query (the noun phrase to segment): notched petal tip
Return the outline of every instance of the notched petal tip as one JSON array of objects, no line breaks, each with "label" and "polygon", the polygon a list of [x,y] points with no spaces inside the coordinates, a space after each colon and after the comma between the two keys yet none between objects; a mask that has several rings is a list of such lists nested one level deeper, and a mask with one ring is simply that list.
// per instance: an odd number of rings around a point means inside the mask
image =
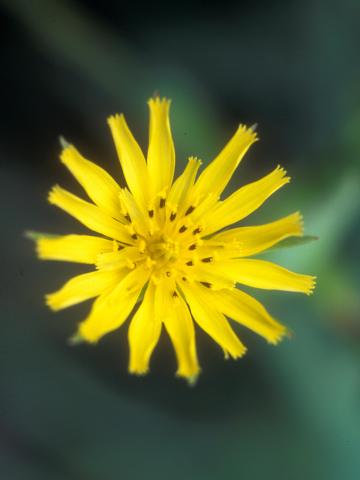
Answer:
[{"label": "notched petal tip", "polygon": [[309,296],[313,294],[315,289],[317,285],[317,277],[315,276],[308,276],[308,282],[307,291],[305,291],[306,295],[308,295]]},{"label": "notched petal tip", "polygon": [[267,339],[266,338],[268,344],[276,346],[286,338],[290,339],[292,336],[292,332],[288,328],[284,326],[279,324],[279,328],[278,331],[273,333],[271,337],[269,335]]},{"label": "notched petal tip", "polygon": [[227,350],[223,349],[224,357],[225,360],[231,360],[229,359],[236,360],[237,360],[243,357],[247,352],[247,347],[243,346],[245,345],[241,343],[238,347],[236,351],[231,352]]},{"label": "notched petal tip", "polygon": [[258,124],[256,122],[254,125],[248,126],[244,124],[239,124],[238,131],[237,133],[240,134],[242,139],[246,136],[248,137],[248,142],[249,140],[250,145],[258,141],[259,141],[259,137],[257,131]]},{"label": "notched petal tip", "polygon": [[107,118],[107,122],[111,127],[111,125],[116,123],[117,122],[125,122],[125,117],[123,113],[116,113],[111,115]]},{"label": "notched petal tip", "polygon": [[148,102],[149,107],[165,105],[164,106],[170,107],[172,100],[166,97],[159,97],[161,96],[157,93],[155,93],[153,97],[149,98]]},{"label": "notched petal tip", "polygon": [[45,294],[45,302],[48,307],[52,310],[54,311],[58,311],[62,309],[62,308],[59,302],[58,303],[58,298],[56,293]]},{"label": "notched petal tip", "polygon": [[287,172],[286,169],[279,164],[278,164],[274,172],[278,173],[280,177],[281,178],[282,178],[285,183],[289,183],[291,181],[291,177],[289,176],[287,176]]},{"label": "notched petal tip", "polygon": [[48,193],[47,199],[50,204],[56,204],[57,198],[62,189],[61,188],[57,183],[56,185],[54,185]]},{"label": "notched petal tip", "polygon": [[203,163],[201,159],[200,159],[196,156],[189,156],[188,158],[188,162],[191,164],[196,165],[200,167],[202,164]]},{"label": "notched petal tip", "polygon": [[232,356],[231,354],[229,355],[233,358],[232,359],[236,360],[243,357],[247,352],[247,347],[245,347],[242,343],[242,347],[240,351],[240,348],[239,350],[236,354],[236,355],[233,354]]}]

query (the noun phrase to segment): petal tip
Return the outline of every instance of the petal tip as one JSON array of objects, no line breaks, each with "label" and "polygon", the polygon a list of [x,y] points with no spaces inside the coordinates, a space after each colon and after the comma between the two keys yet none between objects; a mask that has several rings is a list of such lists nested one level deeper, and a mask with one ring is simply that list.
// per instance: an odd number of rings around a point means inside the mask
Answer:
[{"label": "petal tip", "polygon": [[71,147],[71,143],[67,141],[63,135],[60,135],[59,137],[59,141],[60,145],[62,148],[64,150],[70,147]]},{"label": "petal tip", "polygon": [[61,190],[61,187],[57,184],[53,186],[49,192],[48,195],[47,199],[50,204],[54,204],[53,205],[57,203],[57,197]]},{"label": "petal tip", "polygon": [[317,277],[315,276],[309,276],[309,280],[308,289],[307,288],[306,294],[309,296],[313,294],[315,289],[317,285]]},{"label": "petal tip", "polygon": [[123,113],[116,113],[111,115],[107,118],[107,122],[110,127],[112,127],[119,123],[125,122],[125,117]]},{"label": "petal tip", "polygon": [[278,331],[273,334],[271,338],[268,338],[268,343],[275,346],[282,342],[285,338],[289,338],[288,339],[292,338],[292,334],[291,330],[286,327],[282,325],[279,325],[279,327]]},{"label": "petal tip", "polygon": [[295,215],[296,221],[296,223],[298,227],[298,231],[299,235],[303,236],[304,232],[304,218],[300,211],[298,211],[293,215]]},{"label": "petal tip", "polygon": [[136,376],[141,377],[142,377],[148,374],[149,370],[149,368],[143,368],[133,367],[129,367],[128,372],[129,373]]},{"label": "petal tip", "polygon": [[186,381],[188,386],[192,388],[193,387],[195,387],[198,381],[200,373],[200,368],[197,372],[190,375],[185,375],[177,373],[177,376],[180,377],[184,378]]},{"label": "petal tip", "polygon": [[57,299],[57,295],[52,293],[50,294],[46,294],[45,297],[45,302],[48,307],[52,310],[55,311],[59,311],[61,308],[61,306],[58,300]]},{"label": "petal tip", "polygon": [[67,344],[70,346],[74,346],[85,343],[86,341],[86,339],[81,335],[80,331],[76,331],[67,341]]},{"label": "petal tip", "polygon": [[245,347],[241,342],[241,344],[237,346],[236,350],[234,350],[231,352],[224,351],[225,358],[226,360],[230,359],[237,360],[243,357],[247,352],[247,347]]},{"label": "petal tip", "polygon": [[259,137],[257,131],[258,124],[256,123],[255,123],[249,127],[248,126],[244,124],[240,124],[238,128],[238,134],[247,136],[250,144],[249,146],[253,143],[259,141]]},{"label": "petal tip", "polygon": [[159,97],[161,96],[157,93],[156,93],[150,98],[149,98],[148,102],[147,102],[149,106],[161,105],[165,105],[169,106],[171,103],[171,99],[170,99],[166,97]]},{"label": "petal tip", "polygon": [[78,330],[75,335],[79,337],[81,337],[82,341],[83,341],[90,344],[94,344],[98,343],[98,342],[101,337],[98,333],[93,327],[94,326],[89,324],[85,319],[83,322],[79,324],[78,329]]}]

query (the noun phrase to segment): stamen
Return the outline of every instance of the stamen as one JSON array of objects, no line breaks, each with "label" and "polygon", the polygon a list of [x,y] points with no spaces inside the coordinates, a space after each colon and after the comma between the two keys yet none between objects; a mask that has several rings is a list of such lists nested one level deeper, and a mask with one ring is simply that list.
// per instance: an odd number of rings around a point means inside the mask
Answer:
[{"label": "stamen", "polygon": [[170,221],[174,221],[176,217],[176,213],[174,212],[172,212],[170,216]]},{"label": "stamen", "polygon": [[213,261],[213,257],[204,257],[206,258],[202,258],[201,261],[205,263],[209,263]]},{"label": "stamen", "polygon": [[160,208],[164,208],[165,206],[166,201],[165,198],[160,198],[159,208],[160,206]]},{"label": "stamen", "polygon": [[207,288],[211,288],[212,284],[208,282],[206,282],[200,281],[201,284]]},{"label": "stamen", "polygon": [[186,228],[189,228],[184,225],[179,229],[179,233],[183,233],[188,229]]},{"label": "stamen", "polygon": [[193,244],[189,246],[188,250],[195,250],[197,247],[197,245],[195,244]]},{"label": "stamen", "polygon": [[193,261],[189,261],[185,263],[187,264],[185,265],[192,266],[194,265]]},{"label": "stamen", "polygon": [[201,230],[203,230],[199,227],[198,227],[192,232],[193,234],[194,235],[201,233]]},{"label": "stamen", "polygon": [[150,218],[153,218],[154,214],[154,210],[152,209],[148,211],[148,214]]},{"label": "stamen", "polygon": [[195,206],[190,206],[185,213],[185,216],[189,215],[195,210]]},{"label": "stamen", "polygon": [[129,214],[127,213],[124,215],[126,220],[129,222],[131,222],[131,218]]}]

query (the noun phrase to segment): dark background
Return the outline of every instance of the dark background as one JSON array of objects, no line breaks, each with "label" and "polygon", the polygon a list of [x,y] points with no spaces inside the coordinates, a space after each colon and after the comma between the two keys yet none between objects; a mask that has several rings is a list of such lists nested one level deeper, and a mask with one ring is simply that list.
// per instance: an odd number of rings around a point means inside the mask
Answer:
[{"label": "dark background", "polygon": [[[359,479],[360,411],[359,239],[360,181],[360,3],[356,0],[221,2],[213,6],[199,2],[158,3],[34,0],[0,0],[1,98],[0,156],[1,191],[0,366],[1,371],[0,428],[0,479],[9,480],[207,479]],[[320,236],[319,242],[287,250],[279,250],[267,256],[290,268],[320,277],[314,297],[256,291],[256,296],[296,334],[275,348],[243,329],[237,329],[250,352],[239,362],[224,362],[221,350],[198,331],[199,354],[203,372],[195,389],[174,377],[175,360],[167,338],[163,336],[153,358],[151,372],[145,379],[127,375],[127,327],[103,339],[97,347],[69,347],[66,342],[89,307],[81,305],[55,315],[45,308],[42,295],[59,287],[69,277],[84,268],[36,260],[31,242],[22,236],[27,229],[59,233],[82,232],[77,222],[46,204],[46,192],[57,182],[77,193],[79,188],[58,162],[60,133],[76,144],[84,154],[122,179],[106,122],[107,115],[123,111],[142,146],[147,148],[147,99],[156,91],[173,99],[172,122],[179,168],[192,153],[209,162],[234,132],[238,123],[258,123],[261,142],[255,145],[239,169],[231,188],[267,173],[279,162],[293,177],[292,185],[277,195],[248,222],[268,221],[301,208],[307,233]]]}]

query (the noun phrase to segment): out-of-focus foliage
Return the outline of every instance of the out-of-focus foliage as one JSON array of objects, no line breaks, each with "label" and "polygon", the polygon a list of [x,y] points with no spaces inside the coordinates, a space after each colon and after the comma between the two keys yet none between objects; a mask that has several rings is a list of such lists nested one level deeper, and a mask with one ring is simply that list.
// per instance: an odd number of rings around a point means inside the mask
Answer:
[{"label": "out-of-focus foliage", "polygon": [[[330,1],[223,2],[215,7],[187,1],[164,5],[93,1],[1,0],[2,22],[2,123],[0,131],[1,180],[1,322],[0,477],[6,480],[25,480],[202,479],[242,478],[354,480],[360,475],[360,339],[359,256],[360,218],[360,65],[358,52],[360,7],[358,0]],[[45,204],[45,193],[55,181],[78,190],[57,160],[59,134],[71,139],[87,155],[121,178],[105,120],[109,114],[123,110],[144,148],[147,142],[145,101],[155,90],[173,99],[172,120],[179,164],[184,165],[187,155],[196,154],[207,163],[240,123],[258,123],[261,142],[255,145],[241,165],[232,186],[260,177],[280,162],[294,180],[248,222],[266,221],[301,208],[305,218],[306,234],[319,236],[319,240],[295,248],[271,250],[266,256],[288,267],[319,276],[315,296],[307,298],[261,291],[258,295],[274,314],[293,329],[293,337],[274,349],[243,329],[239,333],[249,348],[248,356],[237,362],[224,362],[222,353],[199,331],[199,352],[203,370],[198,385],[192,389],[172,377],[176,362],[165,334],[152,362],[152,373],[146,378],[132,378],[126,374],[127,352],[126,329],[104,339],[96,348],[85,346],[69,347],[65,341],[75,330],[76,321],[87,313],[87,304],[55,315],[44,307],[42,297],[79,269],[75,266],[39,263],[22,232],[28,229],[61,233],[79,230],[78,224]]]}]

